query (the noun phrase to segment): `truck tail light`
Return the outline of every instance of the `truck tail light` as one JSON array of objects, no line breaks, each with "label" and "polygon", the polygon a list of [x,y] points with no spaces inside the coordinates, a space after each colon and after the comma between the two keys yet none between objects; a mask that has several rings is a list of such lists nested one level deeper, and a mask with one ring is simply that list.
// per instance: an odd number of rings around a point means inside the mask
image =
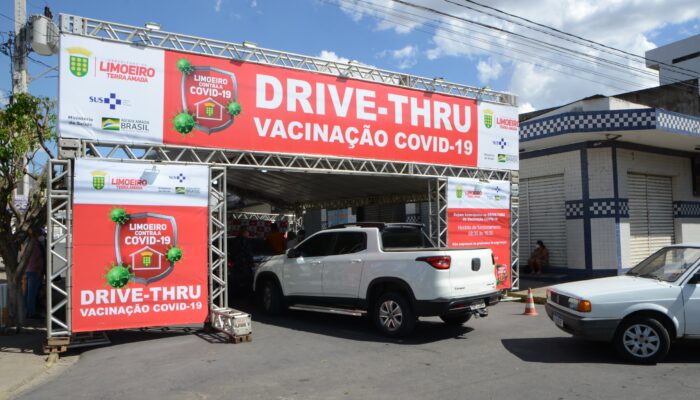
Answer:
[{"label": "truck tail light", "polygon": [[451,264],[451,256],[432,256],[430,257],[420,257],[415,260],[418,261],[422,261],[427,263],[436,269],[443,270],[449,269]]}]

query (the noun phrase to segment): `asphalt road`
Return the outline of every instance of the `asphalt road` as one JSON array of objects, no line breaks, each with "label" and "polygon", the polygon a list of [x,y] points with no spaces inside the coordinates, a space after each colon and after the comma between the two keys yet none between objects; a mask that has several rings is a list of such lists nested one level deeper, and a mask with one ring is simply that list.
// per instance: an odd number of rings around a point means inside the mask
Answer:
[{"label": "asphalt road", "polygon": [[80,361],[58,378],[25,394],[24,399],[66,398],[84,399],[343,399],[697,399],[700,385],[700,341],[676,343],[666,361],[653,367],[621,364],[610,346],[576,340],[559,331],[547,318],[542,307],[537,306],[540,317],[522,317],[523,303],[504,303],[492,308],[490,317],[469,321],[464,327],[450,328],[435,318],[422,320],[413,336],[405,341],[388,340],[376,334],[368,322],[359,318],[295,312],[274,319],[254,314],[254,339],[252,343],[230,344],[220,343],[215,336],[197,333],[119,332],[111,334],[112,346],[83,351]]}]

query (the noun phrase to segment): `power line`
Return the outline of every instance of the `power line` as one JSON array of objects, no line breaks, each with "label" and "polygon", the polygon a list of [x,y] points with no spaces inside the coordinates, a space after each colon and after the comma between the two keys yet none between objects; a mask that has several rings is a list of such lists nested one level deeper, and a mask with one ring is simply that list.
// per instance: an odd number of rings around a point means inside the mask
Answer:
[{"label": "power line", "polygon": [[[402,21],[405,20],[424,23],[423,19],[420,20],[408,18],[404,15],[416,15],[406,12],[401,12],[400,17],[401,21],[388,20],[394,24],[411,28],[429,34],[466,46],[472,47],[489,53],[529,64],[537,67],[554,71],[560,73],[568,73],[568,72],[540,62],[543,57],[539,57],[534,61],[518,57],[508,54],[496,51],[490,48],[481,47],[471,42],[460,41],[455,37],[463,37],[463,32],[452,30],[443,26],[436,27],[432,26],[437,30],[442,30],[448,33],[453,33],[457,36],[450,36],[414,27]],[[594,75],[602,75],[598,72],[590,71],[582,67],[571,65],[569,68]],[[518,50],[515,50],[508,46],[504,46],[497,43],[493,45],[532,57],[530,53]],[[576,78],[599,84],[604,84],[600,81],[578,75],[574,75]],[[623,91],[627,89],[618,86],[613,83],[604,83],[607,85]],[[491,45],[491,42],[481,38],[470,38],[475,40],[484,42]],[[360,7],[367,10],[380,11],[367,7]],[[391,16],[400,14],[384,13]],[[617,77],[614,77],[614,82],[618,82]],[[562,65],[562,63],[557,62],[554,64]],[[639,84],[637,83],[627,82],[629,84]],[[569,66],[567,63],[562,66]]]},{"label": "power line", "polygon": [[[697,71],[640,56],[626,51],[567,32],[558,29],[541,23],[536,22],[521,16],[515,15],[488,5],[482,4],[472,0],[462,0],[462,1],[476,5],[529,23],[549,30],[559,34],[580,40],[603,48],[609,50],[626,55],[629,60],[631,58],[640,62],[652,61],[677,70],[676,72],[685,71],[690,72],[690,74],[684,74],[692,77],[696,77]],[[528,29],[534,30],[560,39],[567,40],[563,37],[551,34],[551,32],[542,31],[513,21],[508,22],[515,23]],[[462,4],[459,4],[451,0],[442,0],[450,3],[462,7],[474,10],[478,12],[483,12]],[[606,52],[613,55],[621,56],[607,51]],[[486,14],[497,18],[501,18],[487,13]],[[573,43],[582,44],[573,41]]]},{"label": "power line", "polygon": [[[626,81],[617,76],[608,75],[598,71],[587,69],[581,66],[574,65],[540,56],[536,57],[530,52],[508,46],[482,38],[469,36],[470,42],[459,41],[455,36],[440,35],[440,31],[457,35],[457,37],[465,37],[464,33],[446,26],[436,21],[434,26],[426,22],[426,17],[421,15],[414,14],[404,10],[397,12],[392,8],[381,6],[361,0],[357,0],[363,3],[370,4],[371,7],[359,5],[355,1],[352,5],[360,9],[368,10],[387,15],[396,17],[403,21],[406,20],[414,22],[420,25],[426,25],[434,28],[437,32],[431,32],[405,24],[400,21],[395,21],[389,20],[390,22],[398,25],[405,26],[455,42],[466,46],[475,48],[489,53],[524,62],[539,67],[561,73],[567,73],[569,72],[541,63],[542,60],[548,61],[584,73],[609,79],[612,83],[605,83],[605,85],[624,91],[626,89],[615,84],[616,83],[624,83],[635,86],[643,86],[638,82]],[[477,41],[483,42],[489,45],[505,49],[522,55],[529,58],[534,58],[538,61],[533,61],[517,57],[511,54],[507,54],[496,51],[490,48],[480,47],[472,42]],[[573,75],[577,78],[596,83],[603,84],[601,81],[587,78],[579,75]],[[379,10],[378,6],[382,8],[393,11],[391,12]],[[489,35],[482,32],[476,32],[480,34]],[[467,27],[462,29],[470,31]],[[413,16],[416,18],[411,18],[406,16]]]}]

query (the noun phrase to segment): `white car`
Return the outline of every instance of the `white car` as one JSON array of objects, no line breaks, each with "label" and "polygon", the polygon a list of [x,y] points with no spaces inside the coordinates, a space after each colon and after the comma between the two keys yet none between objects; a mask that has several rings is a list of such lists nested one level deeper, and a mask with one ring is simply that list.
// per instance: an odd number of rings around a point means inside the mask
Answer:
[{"label": "white car", "polygon": [[368,313],[380,331],[388,336],[404,336],[411,332],[419,316],[439,316],[448,324],[463,324],[474,314],[487,316],[486,307],[498,301],[492,251],[486,248],[464,249],[435,248],[422,231],[422,225],[402,223],[358,223],[339,226],[318,232],[283,255],[272,257],[256,269],[254,287],[263,310],[273,315],[287,307],[300,310],[361,316]]},{"label": "white car", "polygon": [[619,276],[555,285],[548,290],[546,308],[547,314],[559,328],[571,334],[593,340],[612,341],[621,355],[633,362],[653,364],[660,360],[667,354],[672,340],[683,338],[700,338],[700,288],[700,245],[680,244],[662,248],[623,275]]}]

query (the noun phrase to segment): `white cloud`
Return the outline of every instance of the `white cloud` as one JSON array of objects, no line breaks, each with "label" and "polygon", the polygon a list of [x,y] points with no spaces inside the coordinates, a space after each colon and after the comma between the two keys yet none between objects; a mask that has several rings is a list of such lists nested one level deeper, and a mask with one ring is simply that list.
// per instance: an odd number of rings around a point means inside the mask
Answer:
[{"label": "white cloud", "polygon": [[480,60],[477,65],[477,68],[479,80],[483,85],[493,80],[498,79],[503,71],[502,65],[491,58],[487,60],[489,61]]},{"label": "white cloud", "polygon": [[337,55],[334,51],[322,50],[318,56],[317,54],[317,57],[325,60],[336,62],[345,63],[349,63],[350,59]]},{"label": "white cloud", "polygon": [[217,13],[221,11],[221,7],[222,3],[223,0],[216,0],[214,8],[215,8],[215,12],[217,12]]},{"label": "white cloud", "polygon": [[258,0],[251,0],[250,6],[253,8],[256,8],[258,4],[257,1]]},{"label": "white cloud", "polygon": [[536,109],[531,103],[527,102],[526,103],[520,104],[518,108],[518,113],[520,114],[536,111]]},{"label": "white cloud", "polygon": [[[466,19],[462,21],[406,7],[390,0],[373,0],[370,7],[365,0],[345,0],[339,3],[340,8],[356,21],[368,17],[376,19],[376,29],[405,33],[419,30],[432,32],[430,40],[431,46],[424,51],[425,56],[439,67],[440,59],[447,57],[464,59],[468,68],[473,68],[482,84],[489,81],[519,96],[520,103],[535,108],[555,106],[595,94],[613,94],[658,85],[658,80],[652,70],[645,70],[644,64],[624,57],[614,57],[599,48],[580,46],[498,19],[461,7],[472,4],[456,1],[459,5],[439,0],[418,0],[413,3]],[[653,41],[657,32],[671,25],[691,22],[690,29],[695,29],[700,19],[700,8],[695,0],[618,0],[610,1],[588,0],[541,0],[535,3],[518,0],[493,0],[488,5],[543,24],[641,56],[656,45]],[[538,41],[575,49],[582,54],[571,56],[523,45],[522,40],[494,30],[489,30],[469,22],[487,24],[534,38]],[[627,71],[616,70],[588,60],[583,57],[602,57],[620,63]],[[642,69],[644,76],[631,75],[629,67]]]},{"label": "white cloud", "polygon": [[388,56],[397,62],[397,69],[407,69],[412,67],[416,65],[417,63],[418,48],[416,46],[408,45],[400,49],[394,50],[388,50],[384,51],[379,54],[381,57]]}]

